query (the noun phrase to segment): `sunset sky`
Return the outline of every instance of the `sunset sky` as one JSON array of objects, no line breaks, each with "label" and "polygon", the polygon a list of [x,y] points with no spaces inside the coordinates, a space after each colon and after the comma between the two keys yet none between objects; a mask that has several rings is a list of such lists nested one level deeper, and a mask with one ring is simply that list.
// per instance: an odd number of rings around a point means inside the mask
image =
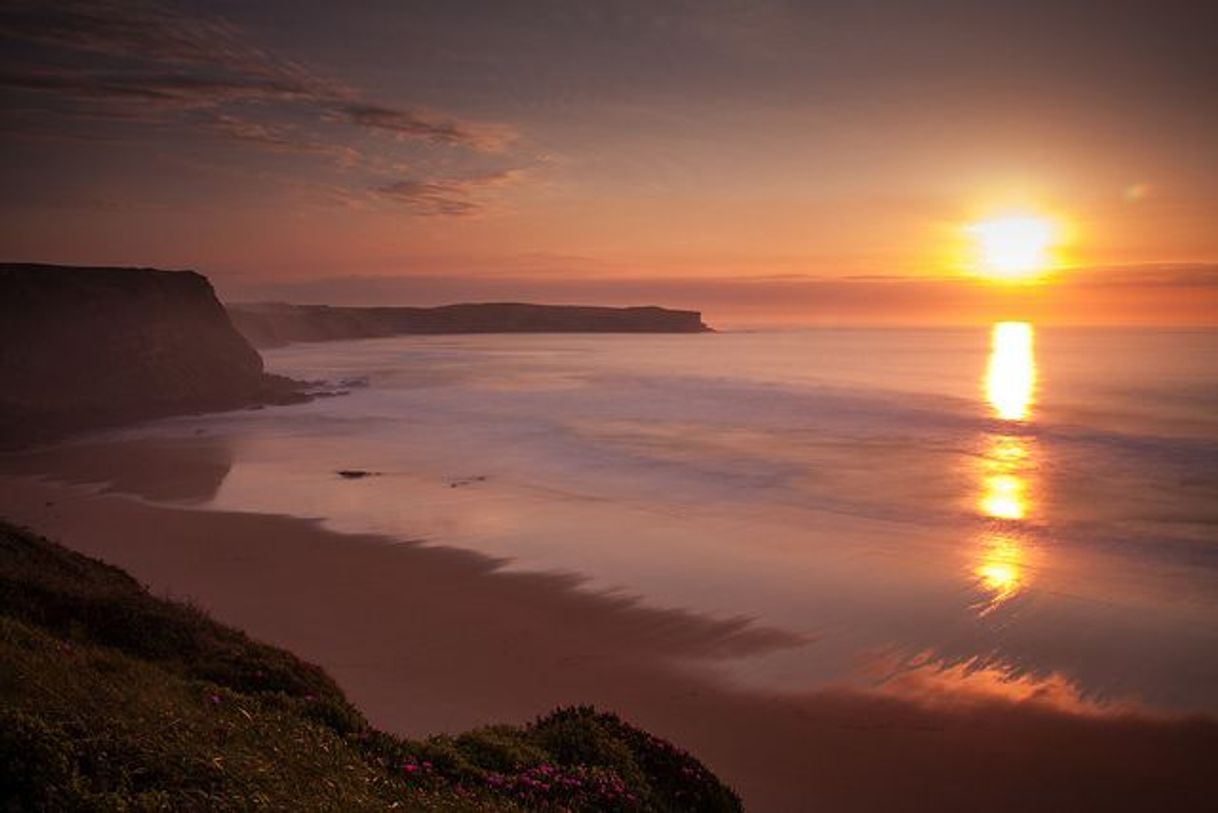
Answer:
[{"label": "sunset sky", "polygon": [[[224,298],[353,304],[418,304],[486,300],[668,305],[701,309],[714,324],[972,323],[1015,316],[1050,322],[1218,325],[1218,14],[1204,2],[905,2],[691,2],[462,2],[125,2],[6,2],[0,8],[3,202],[0,259],[189,268],[208,273]],[[972,275],[962,252],[970,222],[1013,212],[1043,216],[1063,229],[1053,269],[1037,282],[999,283]]]}]

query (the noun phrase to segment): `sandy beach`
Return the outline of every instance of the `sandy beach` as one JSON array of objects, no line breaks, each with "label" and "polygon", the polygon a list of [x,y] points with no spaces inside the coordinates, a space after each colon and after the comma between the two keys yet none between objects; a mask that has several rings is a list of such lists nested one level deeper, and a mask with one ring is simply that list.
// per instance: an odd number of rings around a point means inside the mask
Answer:
[{"label": "sandy beach", "polygon": [[1210,769],[1218,749],[1218,725],[1203,718],[1161,718],[1132,709],[1106,710],[1049,698],[1011,698],[971,692],[897,694],[849,690],[775,694],[733,686],[714,668],[721,659],[790,646],[799,640],[783,630],[761,628],[744,619],[711,619],[677,609],[642,606],[626,597],[590,592],[570,575],[502,572],[498,562],[482,555],[416,541],[333,533],[314,521],[271,515],[216,512],[153,501],[196,499],[227,470],[204,441],[168,445],[147,440],[46,450],[0,460],[0,514],[78,550],[125,568],[157,593],[195,602],[219,619],[325,667],[377,727],[412,736],[529,719],[562,704],[586,703],[609,709],[688,748],[738,789],[751,810],[960,809],[982,803],[993,809],[1190,809],[1218,793],[1218,779]]}]

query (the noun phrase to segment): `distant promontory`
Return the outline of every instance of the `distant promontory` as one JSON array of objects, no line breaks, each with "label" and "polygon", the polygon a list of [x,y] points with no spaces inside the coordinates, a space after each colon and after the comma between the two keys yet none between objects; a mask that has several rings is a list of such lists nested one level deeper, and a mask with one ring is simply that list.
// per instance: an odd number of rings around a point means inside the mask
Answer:
[{"label": "distant promontory", "polygon": [[178,414],[216,411],[305,399],[301,383],[266,373],[256,347],[274,347],[292,343],[396,336],[407,334],[511,333],[696,333],[709,331],[699,312],[651,307],[558,306],[514,303],[461,304],[438,307],[339,307],[274,303],[221,305],[206,277],[193,271],[0,263],[0,444],[0,448],[46,441],[77,431]]},{"label": "distant promontory", "polygon": [[509,333],[696,333],[710,331],[697,311],[675,310],[652,306],[619,308],[611,307],[541,305],[518,303],[459,304],[436,307],[341,307],[276,303],[241,304],[227,305],[233,324],[256,347],[273,347],[293,343],[381,337],[410,334]]}]

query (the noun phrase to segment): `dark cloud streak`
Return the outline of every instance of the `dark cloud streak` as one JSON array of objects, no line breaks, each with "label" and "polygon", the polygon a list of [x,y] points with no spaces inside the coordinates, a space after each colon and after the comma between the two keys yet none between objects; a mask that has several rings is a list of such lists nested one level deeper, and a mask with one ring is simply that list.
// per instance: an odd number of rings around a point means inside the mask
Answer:
[{"label": "dark cloud streak", "polygon": [[[19,98],[9,101],[20,109],[94,118],[104,115],[123,122],[152,119],[165,124],[186,111],[212,111],[211,132],[276,148],[291,146],[282,129],[273,136],[259,135],[257,122],[241,122],[243,108],[284,107],[322,123],[338,123],[399,138],[482,151],[496,151],[511,139],[510,128],[466,123],[452,118],[368,100],[340,82],[313,74],[306,68],[248,43],[240,30],[225,21],[182,14],[162,5],[134,0],[81,0],[55,4],[15,1],[0,7],[0,36],[8,40],[0,80],[0,87]],[[304,151],[339,152],[350,149],[336,144],[329,150],[313,149],[306,140],[297,145]],[[23,61],[15,55],[28,51]]]},{"label": "dark cloud streak", "polygon": [[[959,277],[892,278],[876,277],[868,279],[822,276],[773,278],[605,276],[589,273],[574,259],[567,275],[529,274],[526,263],[510,270],[483,267],[480,274],[451,269],[426,258],[401,261],[402,273],[335,277],[244,284],[236,279],[218,278],[222,296],[230,301],[277,300],[301,303],[435,305],[466,301],[532,301],[555,304],[654,305],[701,310],[715,326],[758,324],[969,324],[1017,316],[1048,324],[1212,324],[1218,309],[1218,265],[1204,264],[1101,267],[1070,270],[1057,284],[1042,292],[1033,287],[1009,289],[979,280]],[[464,262],[466,268],[479,269],[479,262]]]},{"label": "dark cloud streak", "polygon": [[464,217],[479,214],[485,210],[485,206],[478,198],[478,193],[483,190],[513,182],[521,176],[520,171],[511,170],[503,172],[487,174],[465,178],[424,180],[420,179],[404,179],[377,187],[373,191],[382,197],[403,205],[413,213],[426,216]]}]

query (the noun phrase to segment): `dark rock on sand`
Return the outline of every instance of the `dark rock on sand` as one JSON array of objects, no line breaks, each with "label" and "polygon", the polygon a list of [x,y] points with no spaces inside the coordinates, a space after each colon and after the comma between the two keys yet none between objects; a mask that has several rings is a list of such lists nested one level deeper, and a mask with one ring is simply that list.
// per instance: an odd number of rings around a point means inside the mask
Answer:
[{"label": "dark rock on sand", "polygon": [[377,476],[381,473],[357,469],[346,469],[335,472],[341,477],[345,479],[360,479],[371,476]]}]

